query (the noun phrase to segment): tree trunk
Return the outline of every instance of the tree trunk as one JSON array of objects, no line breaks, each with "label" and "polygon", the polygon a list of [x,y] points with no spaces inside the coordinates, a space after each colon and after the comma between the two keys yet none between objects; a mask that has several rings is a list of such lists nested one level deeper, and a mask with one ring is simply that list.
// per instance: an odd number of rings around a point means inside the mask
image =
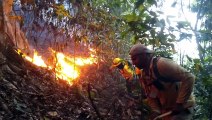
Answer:
[{"label": "tree trunk", "polygon": [[25,34],[21,31],[20,24],[20,19],[17,19],[18,17],[20,18],[20,16],[17,16],[13,10],[12,11],[13,4],[13,0],[0,0],[1,2],[1,17],[1,28],[3,28],[3,34],[5,34],[11,41],[15,46],[16,47],[23,50],[29,50],[29,46],[28,41],[25,36]]},{"label": "tree trunk", "polygon": [[[4,23],[3,10],[3,0],[0,0],[0,49],[2,44],[3,44],[4,40],[4,37],[5,39],[3,32],[4,34]],[[1,52],[1,48],[0,50]]]},{"label": "tree trunk", "polygon": [[3,20],[4,22],[3,17],[3,5],[2,1],[4,0],[0,0],[0,26],[1,30],[0,28],[0,33],[1,35],[4,31],[4,25],[3,27],[4,23]]}]

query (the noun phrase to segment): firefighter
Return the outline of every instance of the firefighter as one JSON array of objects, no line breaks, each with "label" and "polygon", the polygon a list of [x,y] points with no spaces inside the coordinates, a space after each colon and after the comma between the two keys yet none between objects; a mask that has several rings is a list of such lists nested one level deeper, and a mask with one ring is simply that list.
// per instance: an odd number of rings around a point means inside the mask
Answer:
[{"label": "firefighter", "polygon": [[136,72],[138,74],[140,73],[138,68],[135,72],[135,69],[129,61],[119,58],[115,58],[113,61],[113,63],[111,67],[111,69],[115,68],[115,67],[119,69],[119,71],[123,77],[124,77],[126,81],[126,85],[127,91],[128,93],[132,94],[132,88],[134,82],[134,85],[138,76],[136,76]]},{"label": "firefighter", "polygon": [[171,60],[167,58],[159,57],[155,57],[154,55],[154,51],[149,49],[145,46],[142,44],[135,44],[131,49],[129,55],[130,53],[131,59],[133,64],[140,69],[143,69],[142,74],[142,88],[144,88],[147,96],[147,101],[152,110],[152,114],[150,116],[150,120],[151,120],[160,115],[161,114],[171,111],[170,114],[164,117],[163,120],[191,120],[194,106],[195,102],[194,97],[192,93],[195,80],[195,79],[194,75],[193,75],[187,71],[182,67]]}]

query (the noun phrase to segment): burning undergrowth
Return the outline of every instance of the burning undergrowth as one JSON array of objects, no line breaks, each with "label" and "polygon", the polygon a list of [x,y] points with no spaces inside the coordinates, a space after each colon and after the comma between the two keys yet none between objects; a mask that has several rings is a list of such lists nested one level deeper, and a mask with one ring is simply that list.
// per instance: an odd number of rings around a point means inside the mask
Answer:
[{"label": "burning undergrowth", "polygon": [[[72,81],[71,83],[64,80],[64,77],[61,78],[56,75],[56,67],[47,67],[48,65],[41,67],[34,64],[23,55],[25,54],[20,54],[11,47],[1,47],[0,58],[0,107],[0,119],[41,119],[45,120],[52,119],[76,119],[80,120],[87,119],[138,119],[142,118],[142,113],[140,108],[139,110],[140,105],[138,100],[130,98],[125,91],[125,81],[119,77],[119,75],[110,71],[108,66],[102,60],[87,66],[79,66],[80,72],[79,76]],[[71,61],[68,57],[65,61]],[[68,70],[69,74],[72,71]]]},{"label": "burning undergrowth", "polygon": [[51,55],[45,56],[38,55],[38,53],[35,49],[33,54],[30,58],[26,53],[23,53],[19,48],[16,52],[23,57],[23,58],[39,67],[45,68],[54,72],[56,79],[61,79],[65,81],[69,84],[72,85],[81,75],[79,74],[82,74],[86,71],[82,71],[88,66],[95,65],[97,64],[97,59],[95,50],[91,49],[89,49],[89,56],[75,56],[67,55],[61,52],[58,52],[54,50],[51,48],[49,48],[50,54]]}]

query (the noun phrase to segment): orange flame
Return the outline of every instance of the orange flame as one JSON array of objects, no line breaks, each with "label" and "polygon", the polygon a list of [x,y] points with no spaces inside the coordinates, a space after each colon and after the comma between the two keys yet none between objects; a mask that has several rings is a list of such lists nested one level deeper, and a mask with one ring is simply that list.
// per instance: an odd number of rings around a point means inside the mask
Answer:
[{"label": "orange flame", "polygon": [[[55,60],[55,69],[54,67],[56,78],[57,78],[65,80],[71,85],[73,84],[74,80],[80,76],[80,69],[78,68],[79,66],[90,65],[94,63],[97,63],[97,61],[94,54],[91,54],[90,57],[86,58],[79,57],[71,58],[67,56],[66,57],[63,53],[57,52],[55,52],[55,51],[51,49],[52,52],[55,53],[56,53]],[[22,53],[22,56],[29,61],[38,66],[47,68],[52,69],[51,65],[46,65],[44,61],[41,56],[38,56],[38,53],[35,49],[34,52],[33,58],[30,57],[25,54]],[[21,54],[21,50],[17,50],[17,53]],[[92,52],[96,52],[93,50],[93,51],[89,50]]]},{"label": "orange flame", "polygon": [[32,64],[33,63],[38,66],[43,67],[47,67],[47,66],[41,56],[38,56],[38,55],[37,51],[34,51],[34,55],[32,60]]},{"label": "orange flame", "polygon": [[[30,57],[25,54],[22,55],[25,59],[29,61],[38,66],[43,67],[47,67],[47,66],[41,56],[38,56],[38,53],[35,49],[34,52],[33,58]],[[21,50],[18,49],[17,51],[20,55],[21,54]]]},{"label": "orange flame", "polygon": [[89,64],[92,64],[96,62],[96,59],[91,57],[89,58],[84,58],[78,57],[80,58],[69,58],[69,60],[77,65],[82,66]]},{"label": "orange flame", "polygon": [[67,80],[69,84],[71,84],[73,80],[77,78],[79,76],[79,72],[74,64],[69,63],[71,62],[66,61],[66,56],[62,53],[58,53],[56,54],[57,60],[56,67],[55,69],[56,73],[56,77],[62,79]]},{"label": "orange flame", "polygon": [[[63,79],[67,81],[68,81],[69,84],[73,84],[72,83],[76,78],[80,76],[80,74],[78,66],[82,66],[95,63],[96,61],[96,59],[91,57],[87,58],[75,57],[77,58],[71,58],[67,56],[66,57],[63,53],[57,52],[56,55],[57,59],[55,71],[56,71],[56,76],[61,79]],[[54,52],[56,51],[51,50]]]}]

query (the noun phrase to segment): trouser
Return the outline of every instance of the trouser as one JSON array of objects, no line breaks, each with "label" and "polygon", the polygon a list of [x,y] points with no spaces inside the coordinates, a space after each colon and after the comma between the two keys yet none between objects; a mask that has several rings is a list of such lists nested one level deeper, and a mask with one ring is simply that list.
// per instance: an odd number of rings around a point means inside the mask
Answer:
[{"label": "trouser", "polygon": [[188,108],[176,115],[170,115],[163,118],[163,120],[192,120],[193,115],[194,111],[194,107],[189,107],[191,108]]}]

